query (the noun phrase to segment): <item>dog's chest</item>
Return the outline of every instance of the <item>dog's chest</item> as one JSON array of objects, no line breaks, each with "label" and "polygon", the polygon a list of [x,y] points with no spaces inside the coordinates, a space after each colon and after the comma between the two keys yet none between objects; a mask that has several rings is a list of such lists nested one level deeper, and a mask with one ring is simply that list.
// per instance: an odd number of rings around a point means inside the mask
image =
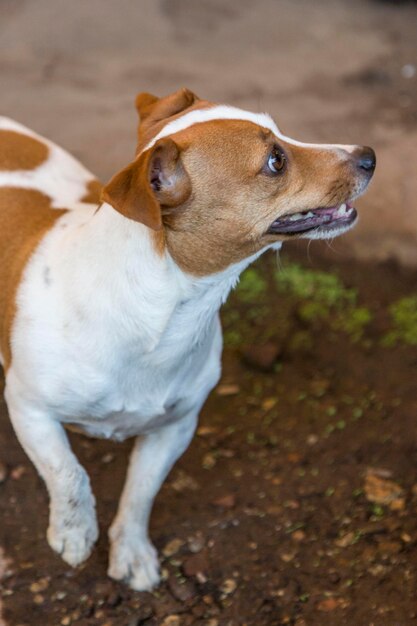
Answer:
[{"label": "dog's chest", "polygon": [[117,232],[117,228],[107,229],[106,212],[91,221],[91,215],[75,211],[60,220],[31,260],[19,291],[19,305],[13,329],[14,351],[12,365],[21,381],[32,389],[38,403],[59,421],[75,425],[91,435],[121,439],[146,432],[199,409],[220,376],[221,334],[217,313],[222,294],[204,289],[198,297],[179,298],[176,284],[164,263],[156,258],[147,237],[140,241],[140,258],[136,259],[138,243],[133,239],[134,252],[127,251],[130,231],[120,234],[121,245],[109,247],[108,231]]},{"label": "dog's chest", "polygon": [[[73,379],[71,386],[73,399],[70,404],[65,390],[61,397],[59,414],[62,421],[76,425],[80,429],[93,436],[120,440],[152,430],[183,417],[188,410],[204,401],[211,388],[216,384],[219,376],[219,361],[215,345],[201,348],[192,355],[182,359],[174,358],[162,364],[157,352],[154,356],[156,360],[139,358],[96,372],[95,384],[87,385],[81,371],[78,380]],[[78,395],[73,393],[77,387]]]},{"label": "dog's chest", "polygon": [[217,314],[213,317],[202,335],[195,341],[197,325],[174,315],[160,341],[154,349],[147,351],[138,337],[127,335],[113,324],[96,322],[100,317],[93,311],[90,320],[77,321],[73,310],[68,319],[58,320],[51,302],[51,315],[47,314],[28,324],[22,317],[19,338],[22,342],[21,354],[25,361],[31,361],[33,367],[26,373],[33,378],[34,371],[36,389],[47,408],[61,422],[73,425],[78,429],[92,436],[122,440],[128,437],[145,433],[181,418],[190,410],[200,406],[220,377],[221,332]]}]

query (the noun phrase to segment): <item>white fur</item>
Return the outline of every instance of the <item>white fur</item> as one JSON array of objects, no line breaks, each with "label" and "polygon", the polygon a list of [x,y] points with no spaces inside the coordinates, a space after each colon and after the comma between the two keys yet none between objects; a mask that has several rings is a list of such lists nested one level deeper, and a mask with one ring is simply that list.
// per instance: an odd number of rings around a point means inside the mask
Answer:
[{"label": "white fur", "polygon": [[283,134],[269,114],[263,113],[255,113],[243,110],[235,107],[224,105],[219,105],[199,110],[194,110],[165,125],[162,129],[146,146],[143,151],[145,151],[150,148],[160,139],[181,131],[193,125],[215,120],[242,120],[251,122],[269,130],[279,139],[283,140],[289,144],[305,148],[317,149],[317,148],[334,150],[338,149],[349,154],[353,152],[357,146],[337,144],[328,144],[306,143],[295,140]]},{"label": "white fur", "polygon": [[[18,293],[17,312],[12,334],[13,360],[7,374],[6,395],[11,418],[20,441],[46,482],[52,500],[48,541],[73,566],[88,557],[97,534],[93,497],[87,476],[70,449],[63,426],[70,422],[92,436],[120,439],[138,435],[118,512],[110,532],[111,548],[109,574],[114,578],[128,580],[134,589],[151,589],[159,580],[157,555],[148,538],[148,521],[153,500],[169,470],[191,440],[202,404],[219,379],[222,342],[218,311],[242,271],[258,254],[215,275],[198,279],[182,272],[169,255],[161,256],[156,252],[147,228],[122,216],[105,203],[97,213],[92,205],[76,206],[57,221],[27,265]],[[52,194],[56,206],[61,206],[74,196],[90,175],[59,149],[51,147],[51,158],[34,173],[30,182],[24,173],[1,174],[0,183],[35,187]],[[162,137],[208,119],[245,119],[268,128],[279,137],[279,131],[270,117],[221,106],[190,113],[167,125],[147,147]]]},{"label": "white fur", "polygon": [[[157,560],[147,536],[147,522],[152,502],[165,476],[191,438],[201,406],[220,376],[221,338],[218,310],[249,259],[217,276],[197,280],[183,274],[169,257],[158,258],[145,227],[127,220],[105,204],[97,214],[92,208],[76,210],[60,218],[29,263],[18,296],[18,314],[12,331],[13,361],[7,375],[6,396],[11,417],[19,439],[46,482],[51,498],[51,517],[48,538],[51,546],[73,565],[87,558],[97,533],[93,497],[84,472],[76,466],[61,424],[73,423],[90,435],[119,439],[139,435],[144,436],[132,460],[132,469],[111,534],[112,545],[109,572],[113,577],[129,579],[131,586],[138,589],[151,588],[157,581]],[[79,502],[82,515],[74,514],[73,500]]]},{"label": "white fur", "polygon": [[48,159],[35,169],[26,171],[0,171],[0,186],[8,186],[19,187],[41,191],[50,197],[54,208],[62,208],[79,201],[86,193],[88,183],[95,178],[89,171],[67,152],[52,142],[31,131],[24,126],[6,117],[0,117],[0,130],[11,130],[34,138],[48,146],[49,152]]}]

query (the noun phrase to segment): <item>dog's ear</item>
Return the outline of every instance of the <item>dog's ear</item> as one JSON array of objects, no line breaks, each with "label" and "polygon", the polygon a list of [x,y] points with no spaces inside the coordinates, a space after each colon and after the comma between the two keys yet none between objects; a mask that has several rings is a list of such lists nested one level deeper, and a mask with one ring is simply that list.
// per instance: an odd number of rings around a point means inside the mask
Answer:
[{"label": "dog's ear", "polygon": [[152,94],[146,92],[142,92],[136,96],[135,105],[141,121],[147,118],[151,113],[153,109],[155,104],[159,101],[158,97]]},{"label": "dog's ear", "polygon": [[136,160],[113,177],[103,190],[102,195],[102,200],[108,203],[124,216],[142,223],[154,230],[161,230],[163,225],[162,219],[163,213],[184,203],[191,194],[191,181],[182,163],[180,150],[176,143],[170,138],[162,138],[154,146],[139,156]]},{"label": "dog's ear", "polygon": [[158,98],[150,93],[139,93],[136,98],[136,106],[141,122],[150,117],[152,118],[152,123],[156,123],[180,113],[190,107],[196,102],[200,100],[193,92],[186,88],[182,88],[176,92],[163,98]]}]

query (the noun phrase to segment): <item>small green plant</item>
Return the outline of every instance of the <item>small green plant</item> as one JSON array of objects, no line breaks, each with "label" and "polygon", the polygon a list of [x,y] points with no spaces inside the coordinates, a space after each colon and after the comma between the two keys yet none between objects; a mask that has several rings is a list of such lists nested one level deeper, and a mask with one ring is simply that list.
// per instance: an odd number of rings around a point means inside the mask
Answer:
[{"label": "small green plant", "polygon": [[236,290],[237,297],[244,303],[256,303],[265,293],[267,289],[267,282],[255,268],[249,268],[242,274]]},{"label": "small green plant", "polygon": [[391,346],[399,342],[414,346],[417,345],[417,295],[402,298],[392,304],[389,308],[393,329],[384,337],[383,341],[384,345]]},{"label": "small green plant", "polygon": [[355,342],[362,338],[365,329],[372,319],[370,311],[365,307],[357,307],[357,290],[347,288],[338,276],[329,272],[310,270],[304,268],[296,264],[292,264],[275,274],[279,290],[290,294],[300,301],[297,308],[297,312],[300,319],[307,323],[321,322],[326,321],[333,330],[341,330],[347,333]]},{"label": "small green plant", "polygon": [[229,347],[233,347],[240,346],[243,342],[243,337],[239,331],[233,329],[229,329],[224,332],[224,341],[225,345]]},{"label": "small green plant", "polygon": [[279,289],[285,291],[289,291],[300,299],[313,301],[330,307],[356,303],[356,290],[346,288],[340,278],[334,274],[327,272],[311,270],[306,269],[297,264],[290,264],[276,274]]}]

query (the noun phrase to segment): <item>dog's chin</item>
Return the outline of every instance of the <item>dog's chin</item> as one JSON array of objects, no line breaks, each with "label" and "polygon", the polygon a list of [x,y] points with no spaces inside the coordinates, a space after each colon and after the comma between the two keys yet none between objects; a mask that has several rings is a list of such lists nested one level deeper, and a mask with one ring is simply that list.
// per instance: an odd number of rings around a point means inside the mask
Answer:
[{"label": "dog's chin", "polygon": [[356,209],[347,203],[344,203],[338,206],[315,209],[286,215],[282,216],[273,222],[268,230],[268,234],[276,235],[282,237],[289,238],[326,239],[338,236],[348,231],[356,224],[358,217]]}]

